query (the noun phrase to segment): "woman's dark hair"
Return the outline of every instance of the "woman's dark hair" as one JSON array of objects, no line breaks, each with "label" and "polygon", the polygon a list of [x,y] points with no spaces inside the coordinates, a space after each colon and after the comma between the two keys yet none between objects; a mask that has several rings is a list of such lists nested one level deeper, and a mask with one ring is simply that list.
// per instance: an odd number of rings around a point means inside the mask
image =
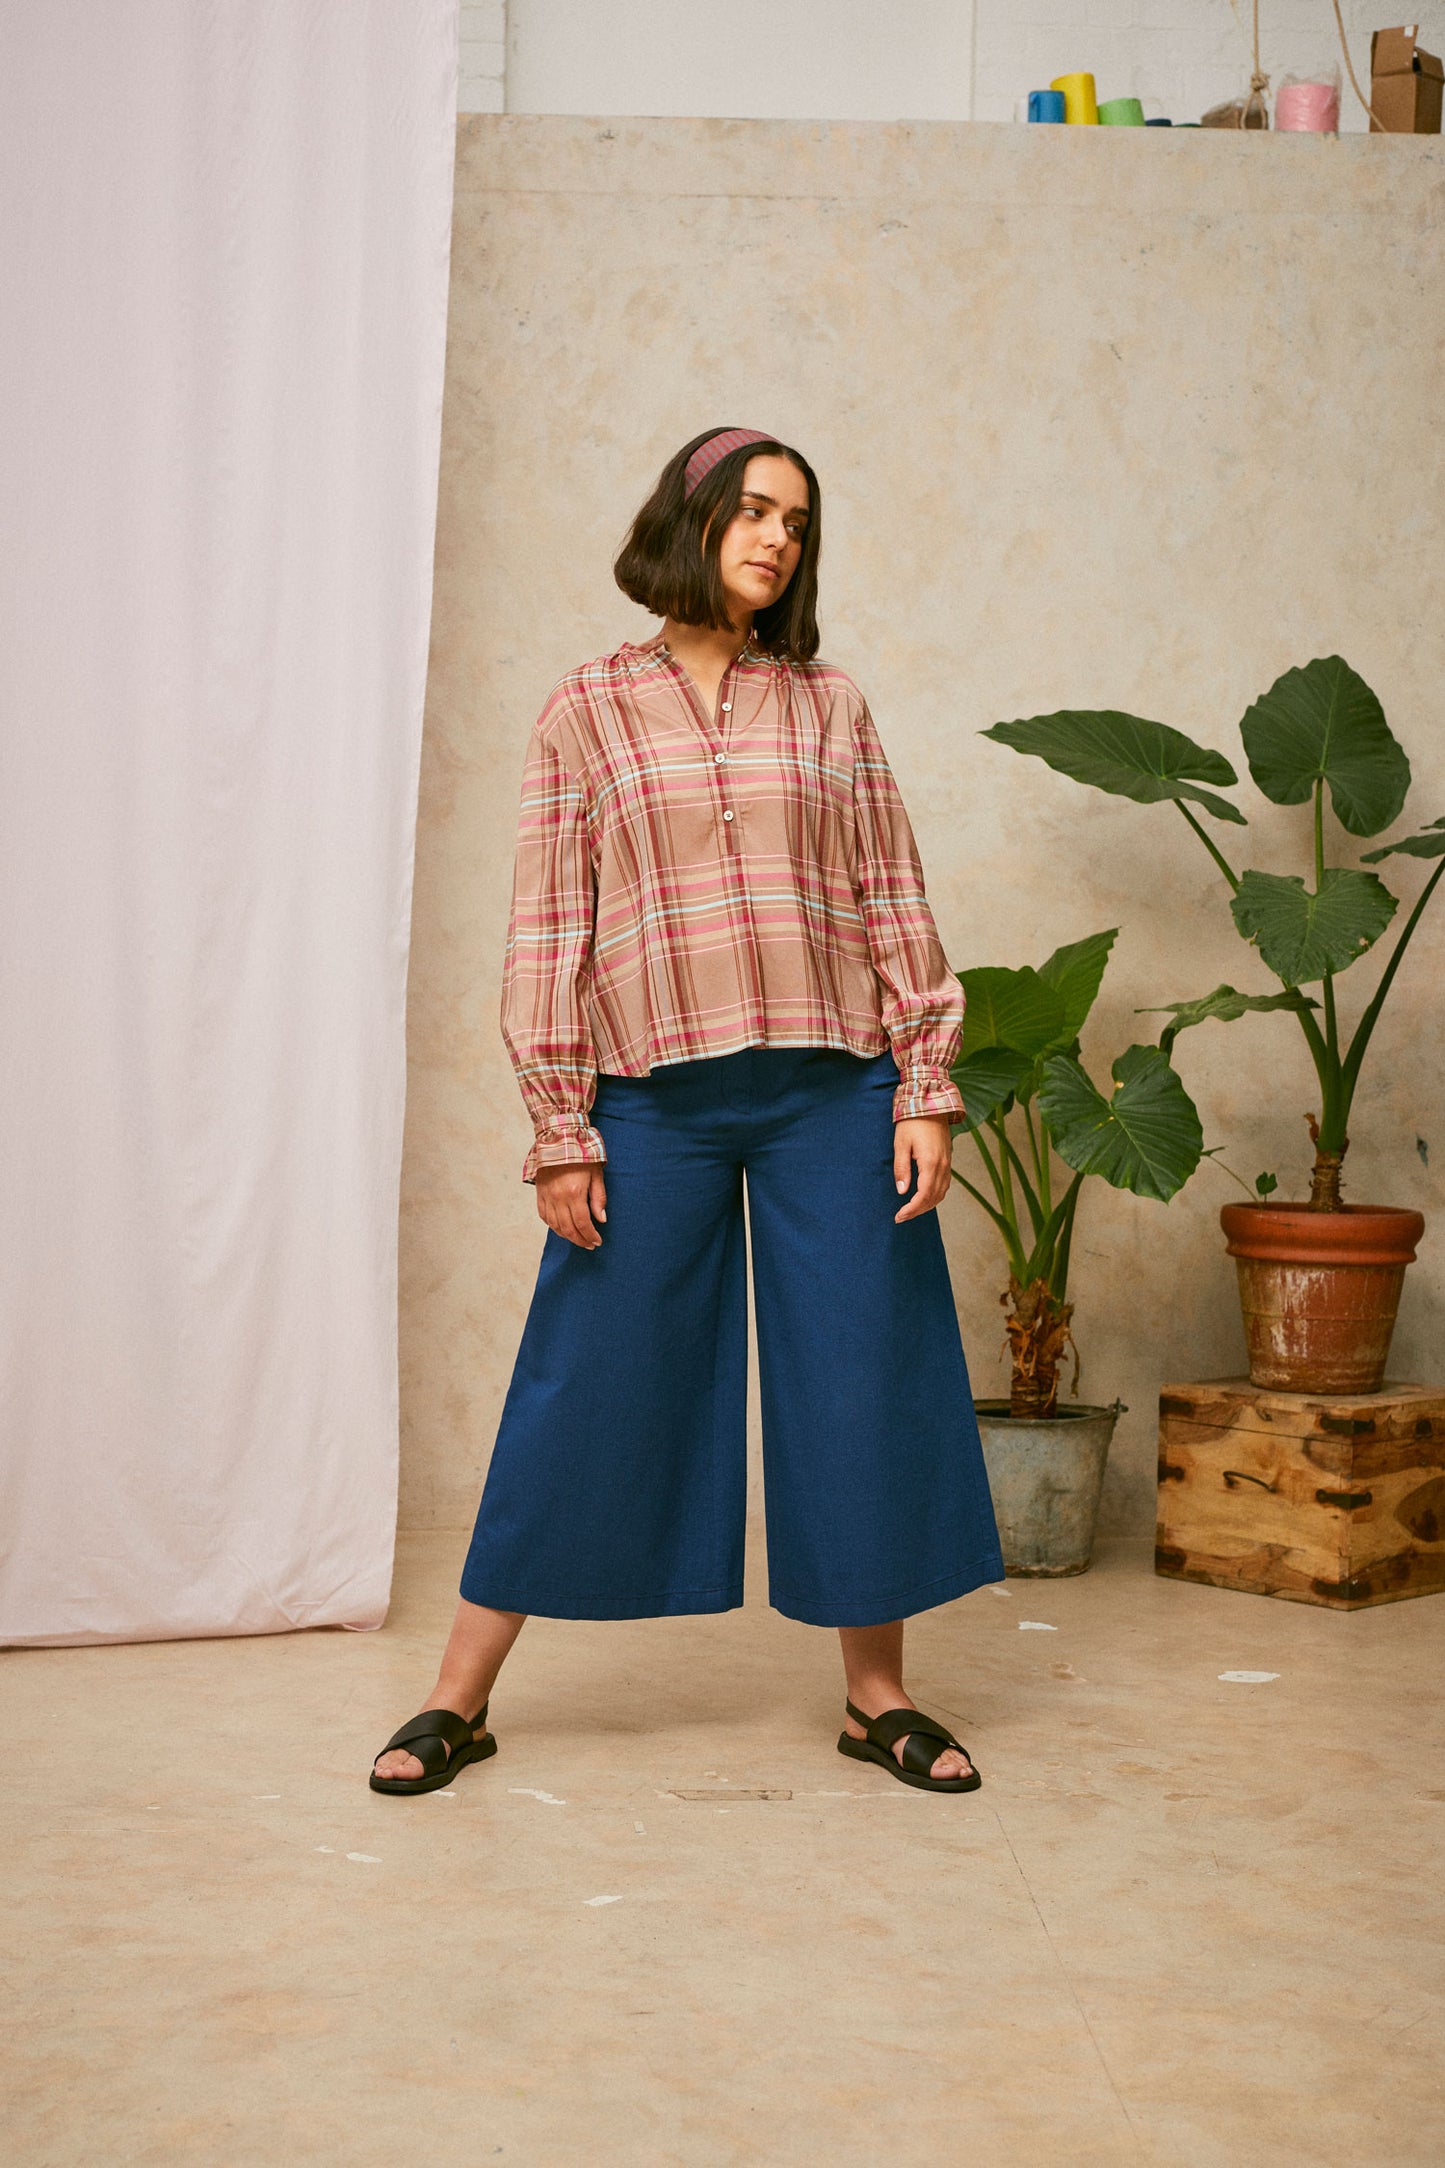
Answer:
[{"label": "woman's dark hair", "polygon": [[776,439],[752,442],[728,452],[686,497],[683,474],[691,454],[721,431],[714,427],[689,440],[664,466],[652,494],[639,511],[613,567],[617,583],[629,598],[654,614],[724,631],[730,623],[718,564],[721,539],[740,507],[746,466],[753,456],[775,454],[790,460],[807,479],[810,509],[800,557],[785,592],[753,616],[753,639],[757,645],[788,660],[807,663],[818,653],[819,637],[816,610],[821,511],[820,490],[814,470],[798,451]]}]

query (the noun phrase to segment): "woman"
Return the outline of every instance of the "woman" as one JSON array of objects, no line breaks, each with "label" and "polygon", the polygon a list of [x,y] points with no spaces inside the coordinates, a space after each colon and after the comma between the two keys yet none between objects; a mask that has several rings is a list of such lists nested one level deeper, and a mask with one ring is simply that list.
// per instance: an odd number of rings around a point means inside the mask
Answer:
[{"label": "woman", "polygon": [[747,1347],[742,1181],[746,1178],[762,1399],[770,1602],[789,1617],[838,1629],[847,1689],[840,1750],[921,1789],[958,1793],[981,1783],[965,1749],[903,1690],[903,1619],[1004,1575],[936,1210],[948,1189],[963,997],[939,945],[908,820],[864,699],[846,673],[816,659],[820,492],[807,460],[764,431],[725,428],[696,437],[668,462],[616,562],[617,583],[664,624],[561,679],[534,727],[525,770],[502,1004],[502,1029],[536,1133],[522,1170],[549,1231],[465,1566],[456,1616],[432,1695],[375,1760],[372,1788],[401,1795],[431,1790],[497,1749],[485,1721],[493,1682],[527,1615],[613,1619],[728,1610],[742,1602]]}]

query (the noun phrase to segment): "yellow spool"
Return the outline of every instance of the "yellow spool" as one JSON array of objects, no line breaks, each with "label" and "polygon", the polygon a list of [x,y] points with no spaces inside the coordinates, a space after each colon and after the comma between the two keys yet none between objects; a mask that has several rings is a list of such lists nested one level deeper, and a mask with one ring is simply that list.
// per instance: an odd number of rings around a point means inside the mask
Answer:
[{"label": "yellow spool", "polygon": [[1095,80],[1092,73],[1083,72],[1064,75],[1053,80],[1049,87],[1065,96],[1065,124],[1099,124]]}]

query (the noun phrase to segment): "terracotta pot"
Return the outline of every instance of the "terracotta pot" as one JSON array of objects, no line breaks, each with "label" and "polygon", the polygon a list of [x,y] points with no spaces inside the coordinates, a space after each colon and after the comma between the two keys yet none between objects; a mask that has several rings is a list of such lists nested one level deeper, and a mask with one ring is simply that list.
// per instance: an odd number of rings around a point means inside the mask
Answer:
[{"label": "terracotta pot", "polygon": [[1291,1392],[1374,1393],[1381,1388],[1405,1270],[1424,1228],[1423,1216],[1413,1209],[1349,1205],[1338,1211],[1316,1213],[1297,1203],[1226,1204],[1220,1214],[1230,1254],[1236,1258],[1252,1385]]}]

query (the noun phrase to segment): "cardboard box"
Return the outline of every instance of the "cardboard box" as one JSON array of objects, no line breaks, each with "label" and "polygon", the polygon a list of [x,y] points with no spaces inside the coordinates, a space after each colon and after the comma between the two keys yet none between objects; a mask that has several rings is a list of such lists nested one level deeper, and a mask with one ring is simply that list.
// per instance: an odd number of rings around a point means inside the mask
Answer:
[{"label": "cardboard box", "polygon": [[1445,70],[1440,59],[1423,51],[1417,43],[1418,24],[1375,31],[1372,38],[1370,103],[1380,122],[1371,117],[1370,132],[1441,133],[1442,90],[1445,86]]}]

